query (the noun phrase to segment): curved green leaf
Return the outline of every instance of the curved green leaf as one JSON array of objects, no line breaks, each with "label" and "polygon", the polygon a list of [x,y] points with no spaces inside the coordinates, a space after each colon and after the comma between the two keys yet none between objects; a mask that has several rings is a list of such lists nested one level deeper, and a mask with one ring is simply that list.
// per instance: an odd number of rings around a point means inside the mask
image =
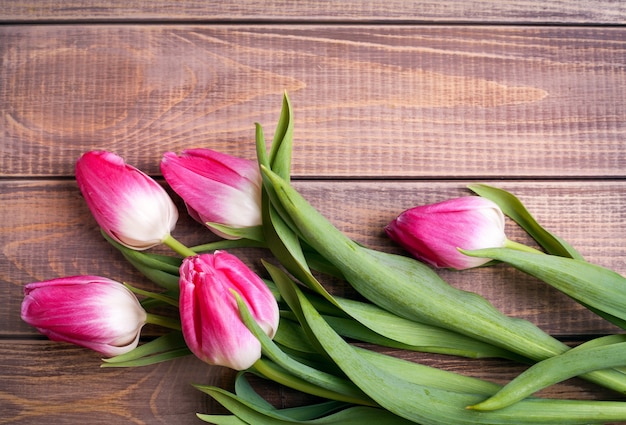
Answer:
[{"label": "curved green leaf", "polygon": [[488,199],[494,202],[502,209],[503,213],[509,217],[521,227],[543,248],[550,254],[559,256],[579,259],[583,259],[582,255],[571,246],[570,244],[543,228],[527,210],[520,200],[512,194],[504,190],[483,184],[474,184],[467,187],[480,196]]},{"label": "curved green leaf", "polygon": [[[273,186],[282,209],[288,214],[297,227],[297,231],[308,244],[341,270],[346,279],[361,295],[382,308],[411,320],[448,329],[503,348],[535,361],[539,361],[567,351],[569,347],[547,334],[530,322],[506,316],[480,295],[455,288],[445,282],[430,268],[422,263],[406,257],[367,249],[346,237],[324,217],[284,180],[263,166],[261,170]],[[621,392],[626,391],[626,376],[613,370],[588,373],[585,378]]]},{"label": "curved green leaf", "polygon": [[276,128],[269,156],[269,162],[271,169],[283,178],[288,180],[290,178],[293,141],[293,113],[288,95],[285,91],[283,96],[283,100],[280,117]]},{"label": "curved green leaf", "polygon": [[[222,233],[235,238],[239,238],[248,240],[252,241],[258,245],[261,245],[264,240],[262,226],[242,227],[233,227],[213,222],[206,222],[205,225]],[[251,243],[246,241],[242,245],[248,245]]]},{"label": "curved green leaf", "polygon": [[100,367],[126,367],[143,366],[166,361],[191,354],[191,352],[188,348],[180,331],[174,331],[139,346],[127,353],[103,360],[105,362]]},{"label": "curved green leaf", "polygon": [[245,303],[236,293],[235,295],[242,320],[261,344],[263,354],[280,368],[274,367],[274,365],[262,359],[255,363],[254,368],[259,371],[265,376],[283,384],[301,390],[308,384],[309,392],[330,399],[365,405],[372,405],[371,400],[366,396],[348,380],[316,369],[295,360],[279,349],[273,341],[269,338],[252,317]]},{"label": "curved green leaf", "polygon": [[218,387],[204,386],[195,386],[200,390],[211,396],[231,412],[235,414],[236,420],[231,416],[198,414],[197,416],[203,421],[218,425],[250,424],[257,425],[284,425],[301,424],[324,425],[344,425],[350,423],[366,425],[378,425],[382,423],[391,423],[395,425],[410,425],[411,423],[383,409],[361,406],[351,407],[332,414],[323,416],[315,419],[303,420],[293,419],[283,414],[281,410],[262,409]]},{"label": "curved green leaf", "polygon": [[[295,296],[307,325],[316,336],[329,355],[354,383],[383,407],[396,415],[423,425],[464,425],[485,424],[494,425],[517,424],[541,425],[546,424],[587,424],[626,420],[626,402],[606,402],[539,399],[526,399],[504,409],[487,413],[467,409],[466,406],[476,404],[471,401],[480,400],[480,395],[456,392],[425,384],[415,380],[410,381],[361,357],[354,348],[342,340],[313,308],[296,286],[281,288],[294,294],[283,293],[284,298],[292,301]],[[463,376],[459,375],[455,380],[463,380]],[[297,305],[292,305],[292,309],[298,309]],[[429,374],[425,370],[421,375]]]},{"label": "curved green leaf", "polygon": [[499,357],[520,360],[520,356],[500,347],[465,335],[461,333],[406,318],[373,304],[355,301],[331,295],[313,275],[308,265],[297,235],[291,228],[294,224],[288,225],[275,210],[271,210],[264,222],[267,227],[266,236],[271,250],[285,268],[299,280],[322,297],[330,304],[381,336],[420,351],[444,354],[460,355],[471,358],[486,357]]},{"label": "curved green leaf", "polygon": [[612,316],[620,319],[614,323],[621,326],[626,320],[626,278],[609,269],[581,260],[539,253],[522,252],[514,249],[502,248],[491,248],[482,250],[466,251],[460,251],[468,255],[495,259],[506,263],[547,283],[577,301],[598,311],[605,313],[605,317],[609,320]]},{"label": "curved green leaf", "polygon": [[488,399],[469,408],[477,410],[486,411],[501,409],[521,400],[534,393],[549,386],[581,374],[587,373],[595,370],[626,366],[626,335],[613,335],[609,339],[603,338],[601,346],[594,340],[589,343],[580,345],[561,355],[550,358],[535,364],[512,380],[497,393]]}]

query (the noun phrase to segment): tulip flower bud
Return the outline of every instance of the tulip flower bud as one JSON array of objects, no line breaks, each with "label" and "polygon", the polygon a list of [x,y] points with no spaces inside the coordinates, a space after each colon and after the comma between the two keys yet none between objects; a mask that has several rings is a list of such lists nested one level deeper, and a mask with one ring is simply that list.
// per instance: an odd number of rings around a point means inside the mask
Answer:
[{"label": "tulip flower bud", "polygon": [[130,351],[137,346],[141,330],[148,316],[132,292],[120,283],[106,278],[95,276],[74,276],[27,284],[24,288],[25,297],[21,307],[21,316],[23,320],[54,341],[64,341],[94,350],[106,356],[116,356]]},{"label": "tulip flower bud", "polygon": [[491,259],[469,257],[459,252],[458,248],[469,250],[485,248],[503,247],[507,240],[504,230],[505,221],[503,211],[493,202],[482,197],[468,196],[429,205],[416,207],[405,211],[384,228],[391,239],[398,243],[416,258],[439,268],[451,268],[460,270],[479,266],[487,263]]},{"label": "tulip flower bud", "polygon": [[[199,148],[183,151],[179,157],[173,152],[165,153],[161,162],[161,170],[167,182],[184,201],[191,216],[201,224],[215,223],[235,228],[243,228],[261,225],[261,177],[257,162],[220,153],[212,150]],[[234,238],[208,226],[211,231],[224,238],[231,239]]]},{"label": "tulip flower bud", "polygon": [[178,213],[172,200],[163,188],[154,180],[136,168],[126,164],[121,157],[107,151],[88,151],[77,161],[75,170],[77,183],[94,217],[102,229],[113,239],[126,247],[137,250],[144,250],[162,243],[174,228],[178,218]]},{"label": "tulip flower bud", "polygon": [[213,254],[203,254],[185,259],[180,269],[180,314],[184,338],[191,351],[200,359],[210,364],[226,366],[236,370],[244,370],[253,365],[261,356],[261,348],[260,343],[242,322],[240,318],[234,291],[243,299],[255,320],[269,337],[273,337],[278,329],[279,312],[277,303],[270,290],[258,276],[236,257],[224,251],[217,251]]}]

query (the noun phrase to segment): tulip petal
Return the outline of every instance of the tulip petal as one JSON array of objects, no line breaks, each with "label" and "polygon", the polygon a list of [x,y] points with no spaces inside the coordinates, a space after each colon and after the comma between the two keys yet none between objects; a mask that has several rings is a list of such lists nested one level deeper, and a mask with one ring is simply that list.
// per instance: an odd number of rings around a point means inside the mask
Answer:
[{"label": "tulip petal", "polygon": [[[207,149],[191,149],[185,151],[179,156],[172,152],[166,152],[161,162],[161,169],[166,180],[171,187],[185,202],[189,214],[197,221],[205,225],[210,222],[224,225],[234,228],[244,228],[258,226],[261,222],[260,204],[261,200],[261,176],[256,162],[224,154]],[[212,231],[225,238],[230,238],[229,235],[209,226]]]},{"label": "tulip petal", "polygon": [[132,292],[118,282],[96,276],[74,276],[27,284],[24,289],[25,297],[22,303],[21,314],[23,320],[36,328],[43,334],[56,341],[64,341],[92,349],[108,356],[113,356],[127,352],[137,346],[140,331],[146,321],[147,315]]},{"label": "tulip petal", "polygon": [[88,151],[77,161],[75,173],[78,185],[94,217],[102,229],[110,236],[120,243],[130,248],[141,250],[147,249],[161,243],[175,227],[178,217],[178,213],[172,201],[164,190],[158,183],[136,168],[126,164],[121,157],[106,151]]},{"label": "tulip petal", "polygon": [[261,355],[261,347],[259,342],[250,332],[240,319],[234,292],[243,299],[260,325],[269,336],[273,337],[277,329],[279,315],[277,303],[271,292],[261,279],[236,257],[223,251],[217,251],[213,254],[203,254],[185,259],[181,267],[180,277],[180,314],[183,334],[190,349],[199,358],[207,363],[225,366],[238,370],[248,369]]},{"label": "tulip petal", "polygon": [[457,248],[474,249],[503,246],[507,239],[504,230],[504,215],[496,204],[484,198],[473,196],[467,196],[429,205],[412,208],[403,212],[385,228],[386,233],[415,257],[436,267],[445,267],[457,269],[465,269],[482,265],[491,260],[487,258],[467,257],[459,252]]}]

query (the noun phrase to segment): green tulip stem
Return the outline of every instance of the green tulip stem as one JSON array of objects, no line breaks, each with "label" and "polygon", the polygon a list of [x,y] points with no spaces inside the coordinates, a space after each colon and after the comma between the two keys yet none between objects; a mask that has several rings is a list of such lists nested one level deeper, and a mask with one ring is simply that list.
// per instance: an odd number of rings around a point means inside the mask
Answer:
[{"label": "green tulip stem", "polygon": [[181,325],[179,320],[150,313],[147,313],[146,324],[152,324],[156,325],[175,330],[181,330]]},{"label": "green tulip stem", "polygon": [[237,240],[222,240],[211,242],[204,244],[195,246],[190,248],[192,250],[197,253],[236,248],[265,248],[267,245],[261,242],[248,239],[239,239]]},{"label": "green tulip stem", "polygon": [[163,240],[163,244],[167,245],[171,249],[184,257],[188,257],[197,255],[197,253],[186,246],[177,240],[173,236],[169,235]]},{"label": "green tulip stem", "polygon": [[539,250],[520,243],[507,239],[506,240],[503,247],[507,248],[512,249],[519,251],[532,253],[539,254],[537,253],[543,254],[543,252]]},{"label": "green tulip stem", "polygon": [[122,284],[132,292],[136,294],[141,295],[148,298],[159,301],[177,308],[179,307],[179,303],[177,299],[171,297],[164,294],[143,290],[139,288],[134,287],[126,283]]}]

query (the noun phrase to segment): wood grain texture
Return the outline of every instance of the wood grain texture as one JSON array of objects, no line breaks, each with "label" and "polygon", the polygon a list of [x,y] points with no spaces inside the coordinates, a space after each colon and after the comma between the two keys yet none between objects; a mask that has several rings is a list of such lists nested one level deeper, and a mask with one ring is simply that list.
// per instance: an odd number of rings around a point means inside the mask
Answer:
[{"label": "wood grain texture", "polygon": [[433,22],[494,23],[517,23],[622,24],[626,22],[626,8],[622,2],[614,0],[596,0],[592,1],[560,0],[545,2],[534,0],[448,0],[444,2],[431,0],[372,0],[368,1],[344,0],[340,2],[329,0],[290,1],[286,0],[261,1],[257,0],[225,0],[218,2],[194,0],[174,1],[170,0],[136,1],[109,0],[105,2],[92,0],[74,0],[59,2],[55,0],[36,0],[24,1],[0,0],[0,21],[9,22],[40,21],[96,21],[101,22],[140,21],[199,21],[222,22],[240,21],[271,22],[386,22],[415,23]]},{"label": "wood grain texture", "polygon": [[[6,217],[0,229],[0,237],[4,242],[0,264],[0,297],[5,301],[0,307],[0,333],[22,336],[36,335],[36,331],[20,321],[19,314],[23,285],[29,282],[79,274],[93,274],[131,283],[144,288],[152,288],[100,235],[96,225],[73,182],[53,181],[22,181],[18,182],[0,182],[0,215]],[[626,274],[623,249],[626,194],[626,182],[594,182],[532,182],[496,184],[517,194],[542,224],[574,245],[590,261]],[[302,194],[340,229],[352,238],[370,247],[398,253],[403,252],[385,237],[382,228],[404,209],[468,194],[461,182],[375,182],[321,182],[295,182]],[[614,327],[548,286],[508,267],[498,266],[462,272],[440,271],[441,276],[454,286],[479,293],[489,299],[506,314],[530,320],[552,334],[564,336],[590,335],[617,331]],[[181,219],[174,233],[176,238],[191,246],[215,239],[209,232],[186,216],[181,205]],[[236,252],[254,269],[263,274],[260,260],[273,258],[266,250],[247,249]],[[509,221],[507,233],[510,238],[525,243],[532,243],[522,231]],[[352,295],[348,288],[335,287],[335,292]]]},{"label": "wood grain texture", "polygon": [[[18,317],[24,283],[76,274],[98,274],[153,289],[102,237],[73,180],[74,161],[86,150],[98,148],[119,152],[130,163],[157,177],[162,152],[201,146],[252,159],[255,121],[261,123],[271,140],[284,89],[289,92],[295,115],[294,175],[296,188],[346,234],[368,246],[402,254],[402,250],[385,237],[381,228],[404,209],[465,194],[468,182],[492,183],[517,194],[542,224],[574,245],[589,260],[625,274],[626,202],[626,5],[623,1],[428,0],[188,1],[0,0],[0,298],[0,424],[199,424],[195,414],[226,411],[190,384],[212,384],[232,389],[234,372],[205,365],[192,357],[137,369],[101,369],[99,355],[82,348],[46,340]],[[462,272],[439,271],[451,285],[484,295],[506,314],[527,319],[572,345],[617,330],[555,290],[504,265]],[[525,368],[502,360],[470,360],[376,348],[388,354],[503,384]],[[540,395],[561,398],[621,400],[625,398],[576,379],[543,390]],[[312,398],[256,378],[254,384],[273,405],[287,407],[313,402]],[[185,215],[181,200],[174,196],[182,216],[173,234],[190,246],[216,238]],[[244,249],[234,252],[261,274],[260,259],[270,257],[264,249]],[[509,221],[506,232],[511,239],[533,243]],[[335,292],[348,296],[354,292],[334,281],[326,282]],[[151,325],[142,333],[144,342],[163,332]]]},{"label": "wood grain texture", "polygon": [[2,67],[0,71],[0,105],[3,142],[0,148],[0,176],[70,176],[75,159],[86,149],[103,148],[115,151],[150,174],[158,173],[158,159],[163,151],[206,145],[239,156],[253,156],[254,122],[260,122],[271,136],[284,90],[289,92],[295,109],[296,141],[293,175],[307,177],[447,178],[452,177],[623,177],[626,166],[626,104],[626,30],[622,28],[414,26],[164,26],[112,25],[102,26],[10,26],[0,28]]},{"label": "wood grain texture", "polygon": [[[140,368],[121,369],[99,368],[99,357],[84,349],[63,344],[44,341],[0,340],[0,408],[2,424],[29,424],[52,423],[59,425],[86,423],[92,425],[126,424],[141,425],[169,424],[185,425],[202,423],[195,417],[195,413],[227,413],[224,409],[195,389],[191,384],[216,385],[232,391],[233,371],[209,366],[190,356],[169,362]],[[376,349],[387,354],[471,376],[479,376],[502,385],[524,370],[525,366],[497,359],[465,360],[450,356],[423,355],[416,353]],[[615,394],[578,379],[572,379],[541,392],[541,396],[565,399],[569,398],[613,400],[618,398]],[[306,397],[292,390],[252,377],[251,382],[271,403],[280,408],[314,402],[314,398]]]},{"label": "wood grain texture", "polygon": [[192,357],[142,368],[121,369],[115,368],[99,368],[100,360],[98,354],[73,346],[45,341],[5,340],[0,341],[0,375],[2,384],[0,388],[0,424],[38,424],[43,423],[66,424],[133,424],[137,425],[168,424],[188,424],[199,423],[194,413],[220,409],[193,387],[193,383],[222,386],[231,389],[233,373],[221,368],[211,367]]}]

